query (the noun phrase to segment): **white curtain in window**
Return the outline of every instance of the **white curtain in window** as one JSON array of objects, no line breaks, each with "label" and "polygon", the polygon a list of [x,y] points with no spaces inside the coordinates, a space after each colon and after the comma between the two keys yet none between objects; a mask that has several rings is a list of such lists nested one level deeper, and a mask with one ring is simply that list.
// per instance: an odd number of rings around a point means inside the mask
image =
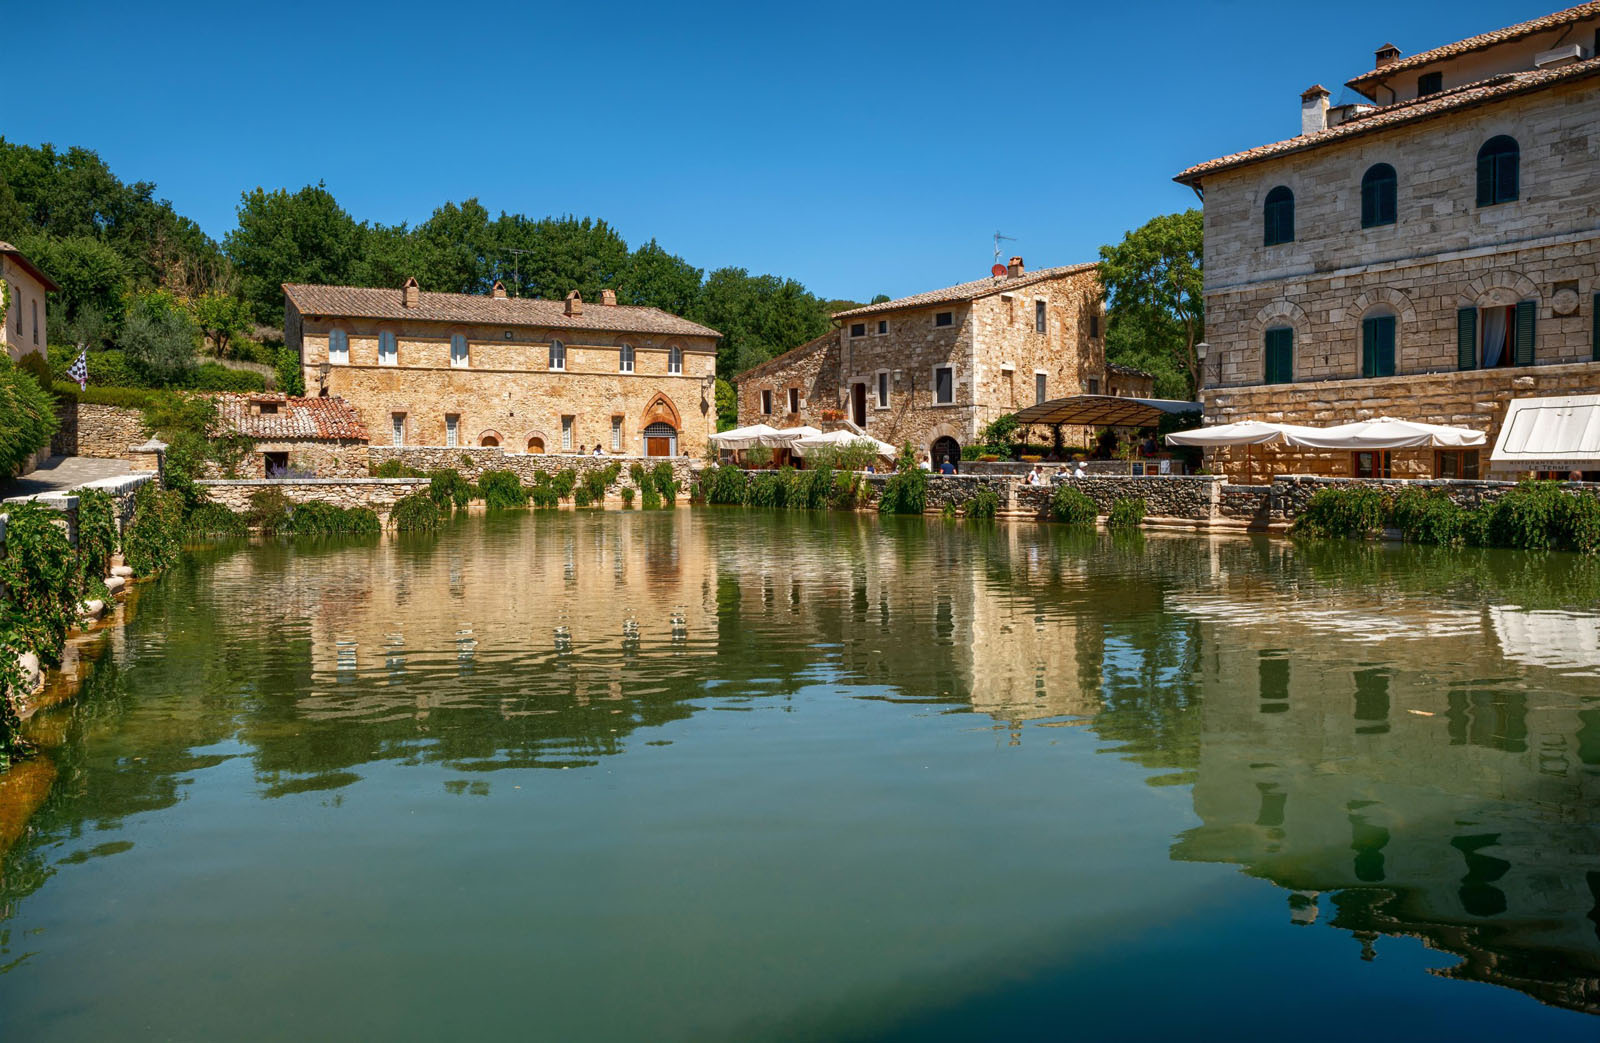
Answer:
[{"label": "white curtain in window", "polygon": [[1500,365],[1506,348],[1507,338],[1507,310],[1502,307],[1483,310],[1483,368],[1492,368]]}]

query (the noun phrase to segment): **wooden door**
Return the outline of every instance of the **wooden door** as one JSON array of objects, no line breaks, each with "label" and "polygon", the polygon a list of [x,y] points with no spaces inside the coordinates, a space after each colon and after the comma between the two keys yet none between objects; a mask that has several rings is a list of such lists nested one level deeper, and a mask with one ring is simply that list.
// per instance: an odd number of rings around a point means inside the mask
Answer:
[{"label": "wooden door", "polygon": [[858,426],[865,427],[867,422],[866,413],[866,395],[867,389],[865,383],[855,383],[852,389],[853,422]]},{"label": "wooden door", "polygon": [[646,455],[650,457],[671,457],[671,439],[667,437],[651,436],[645,439]]}]

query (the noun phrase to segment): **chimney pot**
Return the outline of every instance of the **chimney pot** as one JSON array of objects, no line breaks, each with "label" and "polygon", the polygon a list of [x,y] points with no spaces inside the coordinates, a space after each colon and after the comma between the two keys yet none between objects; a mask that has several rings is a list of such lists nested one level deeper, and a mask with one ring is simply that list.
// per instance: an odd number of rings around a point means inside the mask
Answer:
[{"label": "chimney pot", "polygon": [[420,301],[420,292],[417,280],[413,277],[409,277],[403,285],[403,307],[410,308],[418,307]]},{"label": "chimney pot", "polygon": [[615,289],[605,288],[602,292],[601,302],[602,306],[613,307],[617,305],[617,298]]},{"label": "chimney pot", "polygon": [[1318,83],[1301,94],[1302,107],[1301,111],[1302,119],[1301,136],[1313,134],[1328,128],[1329,91]]},{"label": "chimney pot", "polygon": [[503,282],[497,280],[493,285],[492,290],[492,297],[495,299],[507,299],[507,292]]},{"label": "chimney pot", "polygon": [[1399,60],[1401,52],[1393,43],[1387,43],[1376,50],[1375,55],[1375,69],[1383,69]]},{"label": "chimney pot", "polygon": [[569,316],[581,316],[582,312],[582,301],[580,292],[576,290],[572,290],[565,298],[565,314]]},{"label": "chimney pot", "polygon": [[1007,273],[1009,278],[1015,278],[1024,274],[1025,270],[1022,256],[1014,256],[1009,259],[1007,267]]}]

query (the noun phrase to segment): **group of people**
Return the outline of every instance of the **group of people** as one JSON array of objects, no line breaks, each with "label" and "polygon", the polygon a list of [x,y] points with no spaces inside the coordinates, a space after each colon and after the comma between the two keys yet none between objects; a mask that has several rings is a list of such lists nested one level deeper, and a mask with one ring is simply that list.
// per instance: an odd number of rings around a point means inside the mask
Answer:
[{"label": "group of people", "polygon": [[1082,461],[1078,460],[1070,472],[1066,465],[1061,466],[1048,476],[1044,472],[1036,463],[1025,476],[1025,484],[1032,486],[1040,486],[1057,484],[1069,477],[1082,478],[1087,476],[1087,472]]},{"label": "group of people", "polygon": [[931,473],[935,471],[942,475],[953,475],[958,473],[954,463],[949,457],[941,457],[936,468],[929,455],[925,453],[919,457],[919,466],[923,471]]}]

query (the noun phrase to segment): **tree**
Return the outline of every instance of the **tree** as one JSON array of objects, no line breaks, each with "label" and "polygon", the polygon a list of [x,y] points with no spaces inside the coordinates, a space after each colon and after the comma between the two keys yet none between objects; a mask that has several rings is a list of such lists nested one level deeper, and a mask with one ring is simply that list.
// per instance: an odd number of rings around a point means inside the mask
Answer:
[{"label": "tree", "polygon": [[718,350],[717,372],[726,379],[820,335],[828,328],[828,318],[821,302],[798,282],[771,275],[751,276],[746,269],[728,267],[711,272],[702,288],[699,304],[692,318],[719,331],[724,335]]},{"label": "tree", "polygon": [[529,221],[521,215],[502,214],[494,224],[495,274],[514,295],[560,300],[573,290],[578,290],[586,301],[598,301],[601,289],[618,287],[629,266],[629,251],[624,239],[604,221],[570,216]]},{"label": "tree", "polygon": [[479,294],[487,292],[494,281],[498,248],[495,226],[491,222],[488,212],[475,197],[458,204],[448,202],[435,210],[428,220],[418,227],[413,234],[412,260],[419,270],[414,273],[423,289],[444,292]]},{"label": "tree", "polygon": [[628,261],[627,270],[618,289],[619,302],[634,305],[655,307],[676,315],[686,316],[697,306],[703,277],[703,271],[661,247],[654,238],[634,250]]},{"label": "tree", "polygon": [[88,236],[57,237],[44,234],[30,234],[16,239],[17,247],[61,288],[49,301],[51,322],[71,323],[85,308],[98,312],[113,329],[120,324],[126,295],[131,287],[126,259],[106,243]]},{"label": "tree", "polygon": [[234,296],[218,293],[206,293],[199,296],[185,299],[183,303],[191,319],[202,335],[211,341],[214,353],[219,357],[228,357],[231,342],[250,333],[252,326],[249,304]]},{"label": "tree", "polygon": [[199,333],[188,314],[172,295],[159,291],[137,296],[130,304],[119,340],[127,360],[154,386],[182,385],[195,366]]},{"label": "tree", "polygon": [[273,325],[282,321],[284,306],[281,284],[298,282],[348,285],[357,269],[363,243],[363,229],[337,203],[321,182],[292,194],[283,189],[268,192],[259,187],[241,196],[237,228],[225,238],[227,252],[240,271],[242,295],[251,306],[255,321]]},{"label": "tree", "polygon": [[[1128,354],[1142,356],[1147,369],[1154,369],[1157,361],[1166,361],[1168,370],[1175,365],[1188,384],[1187,398],[1198,385],[1200,373],[1194,347],[1203,332],[1202,214],[1192,208],[1182,213],[1159,216],[1126,235],[1120,244],[1101,247],[1099,273],[1109,303],[1108,357],[1113,357],[1113,343]],[[1137,365],[1126,357],[1115,359]]]},{"label": "tree", "polygon": [[725,379],[717,378],[714,385],[714,394],[717,419],[717,431],[729,430],[737,426],[738,403],[737,398],[737,391],[734,385]]}]

